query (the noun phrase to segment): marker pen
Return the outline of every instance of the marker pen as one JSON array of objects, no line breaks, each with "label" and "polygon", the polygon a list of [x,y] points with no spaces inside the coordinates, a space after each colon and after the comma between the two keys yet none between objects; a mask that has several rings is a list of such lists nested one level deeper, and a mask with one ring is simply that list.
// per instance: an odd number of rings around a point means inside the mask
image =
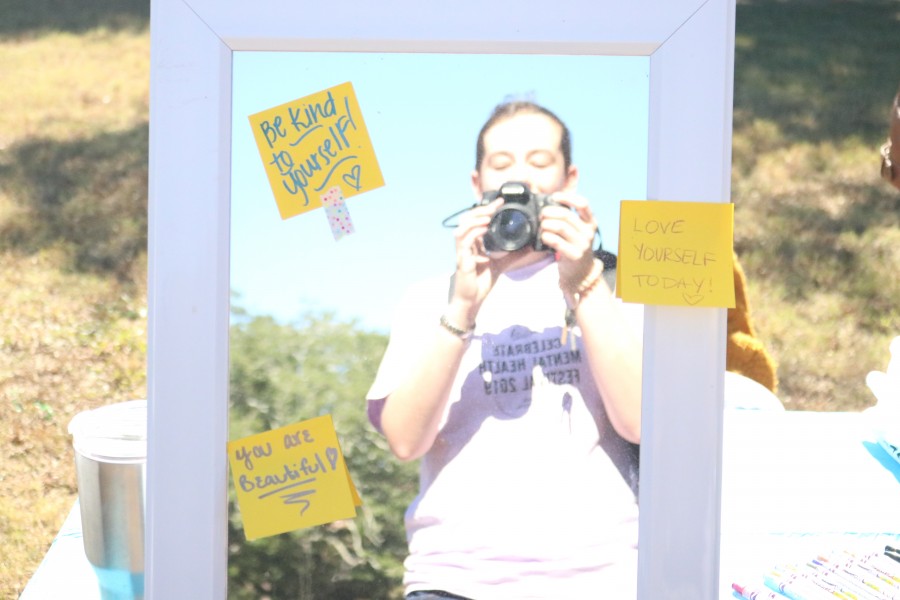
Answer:
[{"label": "marker pen", "polygon": [[859,556],[844,552],[844,556],[851,556],[848,558],[830,560],[821,556],[812,562],[821,564],[844,579],[852,581],[857,585],[863,586],[866,591],[884,599],[891,599],[900,598],[900,579],[883,570],[878,563],[879,554],[867,554]]},{"label": "marker pen", "polygon": [[[900,558],[894,558],[891,553],[897,550],[889,546],[885,546],[884,553],[875,552],[858,555],[845,550],[841,552],[847,561],[865,564],[871,566],[900,583],[900,562],[897,562]],[[834,560],[838,562],[844,562],[841,560],[826,556],[825,558]]]},{"label": "marker pen", "polygon": [[743,598],[747,600],[784,600],[785,596],[770,590],[764,587],[760,588],[761,587],[742,586],[734,582],[731,587]]},{"label": "marker pen", "polygon": [[834,600],[834,598],[838,598],[842,600],[856,600],[844,594],[823,587],[816,584],[805,578],[798,576],[786,576],[774,571],[764,576],[764,580],[767,586],[775,590],[779,591],[793,600]]},{"label": "marker pen", "polygon": [[855,563],[849,563],[843,567],[852,573],[856,574],[874,583],[900,597],[900,581],[889,577],[862,563],[857,562]]},{"label": "marker pen", "polygon": [[[830,593],[843,592],[842,590],[838,590],[835,585],[822,579],[821,575],[816,566],[810,563],[800,566],[793,564],[785,564],[779,568],[784,571],[783,576],[786,580],[802,580],[811,584],[818,588]],[[853,600],[857,600],[853,594],[844,594]]]},{"label": "marker pen", "polygon": [[852,563],[839,569],[838,573],[847,580],[854,581],[859,585],[872,590],[877,596],[886,600],[894,600],[897,596],[898,588],[893,585],[878,578],[873,574],[864,570],[858,565]]},{"label": "marker pen", "polygon": [[830,588],[860,600],[892,600],[889,598],[885,598],[878,588],[865,583],[854,577],[842,567],[829,567],[818,561],[814,560],[806,564],[813,573],[812,577]]},{"label": "marker pen", "polygon": [[858,561],[858,564],[862,564],[873,569],[894,581],[900,584],[900,564],[896,563],[886,556],[882,555],[874,555]]}]

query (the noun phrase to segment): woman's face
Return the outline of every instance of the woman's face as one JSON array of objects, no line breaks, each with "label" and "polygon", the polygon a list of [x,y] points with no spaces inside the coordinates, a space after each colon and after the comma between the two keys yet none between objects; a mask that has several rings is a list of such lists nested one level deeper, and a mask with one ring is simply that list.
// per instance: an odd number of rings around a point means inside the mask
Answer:
[{"label": "woman's face", "polygon": [[577,178],[577,172],[574,166],[566,167],[561,148],[562,127],[548,116],[538,113],[521,113],[495,123],[484,135],[484,157],[478,171],[472,173],[473,190],[479,200],[485,191],[496,190],[503,184],[510,181],[518,181],[528,183],[532,191],[546,194],[574,189]]}]

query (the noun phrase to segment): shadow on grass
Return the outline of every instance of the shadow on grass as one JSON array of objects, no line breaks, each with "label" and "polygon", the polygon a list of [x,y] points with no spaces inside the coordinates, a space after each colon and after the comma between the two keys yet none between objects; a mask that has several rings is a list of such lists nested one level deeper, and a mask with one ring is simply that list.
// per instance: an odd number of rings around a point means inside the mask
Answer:
[{"label": "shadow on grass", "polygon": [[42,138],[30,139],[7,150],[8,163],[0,166],[0,186],[14,205],[13,214],[0,224],[0,249],[32,253],[48,246],[63,244],[70,252],[73,268],[82,271],[109,273],[128,278],[133,263],[147,248],[147,201],[148,127],[146,123],[126,131],[113,133],[102,133],[90,138],[61,142]]},{"label": "shadow on grass", "polygon": [[149,27],[150,0],[88,0],[75,2],[70,0],[0,0],[0,40],[7,38],[19,39],[56,31],[79,33],[99,28],[114,30],[126,30],[143,31]]},{"label": "shadow on grass", "polygon": [[735,128],[750,124],[755,118],[777,122],[785,142],[838,140],[854,136],[873,144],[885,136],[890,102],[900,83],[900,4],[895,0],[747,0],[738,4],[736,16],[735,85]]},{"label": "shadow on grass", "polygon": [[857,327],[875,332],[890,333],[892,325],[900,320],[900,306],[896,302],[900,289],[900,280],[895,276],[900,264],[900,236],[889,232],[900,232],[900,195],[888,193],[881,187],[852,182],[832,183],[828,192],[831,196],[851,199],[841,211],[828,210],[802,194],[775,195],[768,199],[767,206],[749,218],[764,218],[767,226],[751,237],[735,236],[735,248],[738,254],[746,258],[752,272],[761,277],[776,279],[792,303],[801,304],[822,290],[840,294]]}]

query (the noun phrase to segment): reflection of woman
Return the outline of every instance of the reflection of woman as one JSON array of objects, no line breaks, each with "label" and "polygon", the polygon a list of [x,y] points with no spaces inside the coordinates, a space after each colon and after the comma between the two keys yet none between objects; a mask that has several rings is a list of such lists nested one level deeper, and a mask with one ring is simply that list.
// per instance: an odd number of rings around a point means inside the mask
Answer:
[{"label": "reflection of woman", "polygon": [[408,598],[526,598],[633,597],[636,580],[637,506],[628,473],[625,448],[640,439],[640,310],[615,300],[591,251],[597,225],[586,200],[575,193],[579,170],[572,164],[568,130],[556,116],[535,104],[518,102],[499,106],[480,132],[471,184],[478,198],[510,181],[526,182],[533,192],[551,194],[558,203],[540,211],[541,241],[553,251],[537,251],[530,245],[512,252],[485,252],[484,237],[492,217],[503,205],[503,198],[473,208],[461,217],[455,237],[458,266],[453,277],[436,278],[411,287],[397,311],[388,348],[368,397],[370,416],[401,460],[421,459],[420,493],[406,513],[410,555],[405,563]]}]

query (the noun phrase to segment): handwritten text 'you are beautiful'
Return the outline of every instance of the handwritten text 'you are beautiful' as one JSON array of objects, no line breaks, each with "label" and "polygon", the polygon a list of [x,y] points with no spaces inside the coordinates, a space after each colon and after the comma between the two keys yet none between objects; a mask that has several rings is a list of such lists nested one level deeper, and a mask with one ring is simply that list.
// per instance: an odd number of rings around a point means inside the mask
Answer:
[{"label": "handwritten text 'you are beautiful'", "polygon": [[[255,459],[267,459],[273,455],[273,447],[270,441],[248,447],[242,445],[235,450],[234,459],[242,464],[246,471],[238,477],[238,484],[244,493],[256,492],[259,500],[278,494],[285,504],[301,504],[301,515],[309,508],[311,502],[305,498],[316,493],[316,489],[312,486],[316,481],[316,474],[324,474],[336,471],[340,460],[340,454],[337,448],[329,447],[324,448],[325,461],[319,451],[314,452],[309,456],[297,456],[297,461],[281,465],[277,471],[263,474],[252,474],[255,468]],[[286,450],[315,444],[315,440],[309,430],[304,429],[283,434],[283,445]]]},{"label": "handwritten text 'you are beautiful'", "polygon": [[243,521],[245,534],[249,540],[353,517],[361,501],[348,472],[330,414],[309,419],[228,442],[227,446],[237,499]]}]

